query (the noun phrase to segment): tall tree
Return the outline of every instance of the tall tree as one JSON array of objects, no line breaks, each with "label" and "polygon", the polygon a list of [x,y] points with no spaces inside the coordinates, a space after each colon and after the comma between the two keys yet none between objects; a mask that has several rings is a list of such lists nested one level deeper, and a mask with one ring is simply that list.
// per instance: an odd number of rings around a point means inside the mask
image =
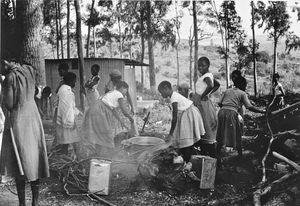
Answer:
[{"label": "tall tree", "polygon": [[180,85],[180,74],[179,57],[179,52],[180,38],[180,32],[181,22],[180,20],[183,16],[182,12],[178,11],[178,0],[174,0],[175,14],[174,23],[176,30],[176,40],[177,40],[175,45],[176,53],[177,72],[177,85]]},{"label": "tall tree", "polygon": [[256,62],[256,53],[255,46],[256,42],[255,37],[255,8],[254,1],[252,0],[251,3],[251,16],[252,24],[251,22],[252,36],[252,44],[253,42],[252,49],[252,54],[253,68],[254,84],[254,93],[255,99],[257,96],[257,79]]},{"label": "tall tree", "polygon": [[84,62],[83,51],[82,42],[81,23],[81,13],[80,9],[79,0],[74,0],[74,2],[76,13],[76,28],[77,46],[77,50],[79,62],[79,68],[80,86],[80,102],[82,111],[84,111],[84,93],[82,90],[84,83]]},{"label": "tall tree", "polygon": [[63,38],[62,25],[61,21],[62,17],[61,12],[61,1],[59,0],[57,2],[58,9],[57,7],[58,11],[58,15],[59,31],[59,37],[61,45],[60,44],[61,48],[61,54],[63,60],[64,58],[64,49]]},{"label": "tall tree", "polygon": [[147,31],[148,47],[149,63],[150,89],[153,91],[157,90],[156,89],[156,80],[155,75],[156,77],[155,70],[154,56],[153,41],[153,32],[151,18],[151,1],[149,0],[150,1],[146,1],[146,6],[147,24]]},{"label": "tall tree", "polygon": [[289,22],[290,17],[287,11],[287,7],[286,2],[282,1],[276,1],[269,2],[268,8],[262,1],[258,1],[258,13],[260,16],[261,24],[257,25],[260,27],[264,27],[264,32],[268,32],[270,38],[272,38],[274,43],[273,54],[274,58],[273,59],[273,74],[276,72],[277,68],[277,47],[279,39],[283,37],[288,31],[290,27],[290,20]]},{"label": "tall tree", "polygon": [[222,54],[225,60],[226,78],[226,84],[227,88],[229,87],[230,77],[230,70],[228,62],[229,58],[230,47],[231,41],[232,41],[240,34],[241,28],[241,19],[237,14],[236,10],[235,9],[235,2],[233,1],[224,1],[221,6],[222,10],[219,14],[218,16],[222,27],[219,29],[221,29],[224,36],[225,44],[225,48],[222,49],[220,53]]},{"label": "tall tree", "polygon": [[45,85],[46,81],[45,80],[45,66],[43,52],[41,42],[41,34],[43,26],[43,15],[42,10],[43,0],[37,0],[33,1],[29,0],[17,0],[16,4],[17,28],[18,29],[17,36],[18,34],[17,40],[19,41],[18,46],[16,49],[18,52],[17,58],[21,61],[27,62],[34,66],[37,70],[37,77],[36,81],[38,84]]},{"label": "tall tree", "polygon": [[[87,39],[86,54],[87,59],[89,56],[90,38],[91,24],[88,23],[88,30]],[[92,18],[94,10],[94,8],[95,0],[92,0],[92,2],[90,10],[90,16],[88,20]]]},{"label": "tall tree", "polygon": [[57,0],[55,0],[55,9],[56,13],[55,11],[56,16],[55,20],[56,24],[56,43],[57,55],[57,59],[59,59],[60,58],[59,53],[59,47],[60,49],[59,42],[59,35],[60,37],[59,32],[59,22],[58,18],[59,20],[58,4]]},{"label": "tall tree", "polygon": [[196,82],[198,77],[197,73],[198,63],[197,65],[198,55],[198,31],[197,22],[198,24],[197,18],[197,14],[196,1],[194,1],[192,2],[193,6],[193,20],[194,36],[195,41],[194,46],[194,88],[196,93]]},{"label": "tall tree", "polygon": [[[140,29],[141,45],[141,57],[140,61],[143,65],[145,53],[145,28],[144,24],[145,14],[145,7],[143,2],[141,0],[140,2],[140,25],[141,23]],[[144,73],[143,66],[141,66],[141,81],[143,88],[144,86]]]},{"label": "tall tree", "polygon": [[193,48],[194,36],[192,30],[193,27],[191,25],[190,30],[188,42],[189,44],[189,78],[190,88],[193,88],[193,71],[192,66],[193,58],[192,53],[193,55]]},{"label": "tall tree", "polygon": [[70,0],[67,0],[67,26],[66,24],[67,30],[67,58],[70,58]]}]

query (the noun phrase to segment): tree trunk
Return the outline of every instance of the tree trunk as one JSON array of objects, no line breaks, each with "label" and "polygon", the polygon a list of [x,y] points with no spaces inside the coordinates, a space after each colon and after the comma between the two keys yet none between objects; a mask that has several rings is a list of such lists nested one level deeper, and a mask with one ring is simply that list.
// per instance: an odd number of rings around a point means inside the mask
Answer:
[{"label": "tree trunk", "polygon": [[225,66],[226,82],[226,88],[229,88],[230,76],[230,71],[228,62],[229,52],[229,42],[227,22],[228,22],[228,10],[226,6],[225,15]]},{"label": "tree trunk", "polygon": [[179,20],[178,17],[177,3],[179,2],[175,1],[175,5],[176,19],[176,27],[177,35],[178,39],[176,45],[176,53],[177,69],[177,86],[181,85],[180,84],[180,75],[179,60],[179,54],[178,50],[180,42],[180,35],[179,31],[180,27],[178,23]]},{"label": "tree trunk", "polygon": [[59,53],[59,30],[58,15],[58,5],[57,0],[55,0],[55,15],[56,19],[55,17],[56,27],[56,39],[57,59],[58,59],[60,58]]},{"label": "tree trunk", "polygon": [[93,27],[93,45],[94,55],[95,59],[97,55],[96,54],[96,42],[95,31],[95,27]]},{"label": "tree trunk", "polygon": [[17,39],[21,42],[18,43],[19,48],[16,48],[18,51],[17,59],[21,61],[28,62],[37,69],[36,83],[42,85],[46,85],[45,76],[45,65],[43,51],[41,42],[42,42],[41,34],[43,27],[43,17],[42,8],[43,0],[37,0],[33,1],[29,0],[17,0],[16,15],[17,13],[17,28],[18,30],[17,35],[19,35]]},{"label": "tree trunk", "polygon": [[255,33],[255,29],[254,12],[254,4],[253,0],[251,2],[252,13],[251,11],[252,15],[252,26],[251,24],[252,30],[252,39],[253,37],[252,44],[252,52],[253,66],[254,82],[254,97],[257,98],[257,79],[256,62],[256,54],[255,56],[256,50],[255,46],[256,44]]},{"label": "tree trunk", "polygon": [[272,75],[274,75],[276,73],[277,69],[277,49],[278,39],[276,38],[274,38],[274,51],[273,55],[274,55],[273,67],[273,71]]},{"label": "tree trunk", "polygon": [[148,41],[148,45],[149,63],[149,70],[150,88],[153,91],[157,90],[156,89],[155,67],[154,60],[153,41],[153,34],[151,18],[151,3],[150,1],[146,1],[147,13],[147,23]]},{"label": "tree trunk", "polygon": [[61,54],[63,60],[64,58],[64,52],[63,37],[62,31],[61,16],[61,9],[60,2],[61,4],[60,0],[56,1],[58,2],[58,16],[59,20],[58,18],[59,24],[59,31],[61,46]]},{"label": "tree trunk", "polygon": [[80,86],[80,102],[82,111],[84,111],[84,94],[82,90],[84,82],[84,71],[83,73],[84,65],[83,50],[82,46],[82,42],[81,23],[81,14],[80,9],[79,0],[74,0],[74,2],[76,13],[76,28],[77,46],[77,50],[79,62],[79,68]]},{"label": "tree trunk", "polygon": [[67,0],[67,57],[69,60],[70,56],[70,0]]},{"label": "tree trunk", "polygon": [[[144,24],[144,11],[145,10],[141,9],[141,32],[140,30],[141,34],[141,63],[145,62],[144,61],[145,47],[145,42],[144,29],[145,31]],[[143,88],[144,86],[144,73],[143,66],[141,66],[141,82]]]},{"label": "tree trunk", "polygon": [[[91,27],[92,26],[88,25],[88,30],[87,39],[86,54],[87,59],[89,57],[89,53],[90,39],[90,33]],[[95,0],[92,0],[92,4],[91,9],[90,18],[91,18],[93,13]]]},{"label": "tree trunk", "polygon": [[198,77],[197,72],[198,66],[197,62],[198,63],[198,33],[197,20],[197,16],[196,1],[193,1],[193,17],[194,33],[195,42],[194,53],[194,88],[196,93],[196,84]]},{"label": "tree trunk", "polygon": [[122,48],[123,42],[122,38],[121,25],[121,20],[119,16],[118,19],[118,24],[119,38],[119,42],[120,40],[119,45],[120,58],[122,58]]},{"label": "tree trunk", "polygon": [[189,76],[190,88],[193,88],[193,83],[192,79],[193,79],[192,65],[193,57],[192,58],[193,52],[193,38],[191,29],[190,28],[189,44],[189,58],[190,56],[189,61],[189,72],[190,72]]}]

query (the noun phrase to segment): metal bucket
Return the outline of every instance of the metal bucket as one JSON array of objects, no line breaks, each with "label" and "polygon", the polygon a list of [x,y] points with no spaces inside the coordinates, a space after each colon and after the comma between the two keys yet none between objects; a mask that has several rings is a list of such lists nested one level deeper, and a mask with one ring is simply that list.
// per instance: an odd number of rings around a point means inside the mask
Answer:
[{"label": "metal bucket", "polygon": [[122,142],[122,144],[127,152],[130,153],[128,154],[134,158],[137,158],[141,153],[150,149],[158,145],[166,144],[165,143],[165,141],[163,139],[155,137],[145,136],[137,136],[139,137],[134,137],[129,139]]}]

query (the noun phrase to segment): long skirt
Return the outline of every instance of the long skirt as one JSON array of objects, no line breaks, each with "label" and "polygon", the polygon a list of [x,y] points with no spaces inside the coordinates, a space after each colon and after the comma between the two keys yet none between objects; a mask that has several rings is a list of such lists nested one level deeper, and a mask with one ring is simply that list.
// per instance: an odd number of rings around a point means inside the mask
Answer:
[{"label": "long skirt", "polygon": [[56,136],[57,144],[69,144],[77,142],[81,141],[80,140],[80,136],[78,134],[77,128],[65,128],[61,126],[56,124]]},{"label": "long skirt", "polygon": [[94,104],[95,104],[97,100],[98,100],[100,96],[98,91],[95,87],[94,89],[87,89],[86,95],[88,106],[89,107]]},{"label": "long skirt", "polygon": [[218,144],[223,145],[230,147],[237,148],[241,148],[242,125],[239,121],[238,116],[238,112],[228,109],[221,109],[218,114],[218,123],[217,138]]},{"label": "long skirt", "polygon": [[111,108],[104,104],[102,100],[98,100],[95,104],[88,108],[86,112],[85,113],[82,126],[82,134],[85,140],[92,144],[97,144],[106,147],[110,148],[114,148],[114,133],[117,121],[113,113]]},{"label": "long skirt", "polygon": [[205,131],[205,135],[203,136],[201,141],[204,142],[211,144],[215,143],[216,142],[216,138],[218,123],[216,110],[211,100],[209,99],[205,101],[204,101],[200,99],[201,97],[200,95],[196,93],[193,97],[194,103],[195,105],[199,110],[203,118]]},{"label": "long skirt", "polygon": [[177,121],[173,136],[173,146],[176,148],[181,148],[188,147],[193,145],[201,139],[201,136],[205,134],[205,131],[202,117],[198,109],[193,105],[192,105],[186,110],[178,113]]}]

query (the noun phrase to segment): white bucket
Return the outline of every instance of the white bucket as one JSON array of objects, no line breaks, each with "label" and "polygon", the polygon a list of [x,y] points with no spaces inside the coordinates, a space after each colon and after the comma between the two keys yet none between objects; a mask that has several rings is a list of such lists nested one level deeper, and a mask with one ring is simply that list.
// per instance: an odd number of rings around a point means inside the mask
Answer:
[{"label": "white bucket", "polygon": [[90,162],[90,169],[89,176],[88,189],[90,193],[93,193],[103,195],[108,195],[109,193],[110,178],[111,170],[110,171],[111,165],[111,161],[104,160],[92,159]]}]

